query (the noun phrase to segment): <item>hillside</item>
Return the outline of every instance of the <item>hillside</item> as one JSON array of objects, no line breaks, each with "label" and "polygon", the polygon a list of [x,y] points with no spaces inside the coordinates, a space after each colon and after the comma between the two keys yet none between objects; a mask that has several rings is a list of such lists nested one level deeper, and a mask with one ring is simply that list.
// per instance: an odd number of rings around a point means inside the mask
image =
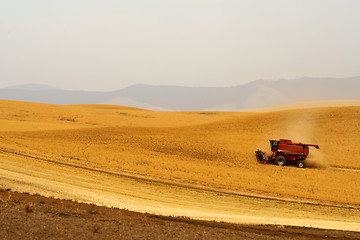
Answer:
[{"label": "hillside", "polygon": [[237,86],[229,87],[194,87],[164,86],[134,85],[121,90],[106,92],[70,91],[53,88],[49,86],[33,85],[20,86],[0,89],[0,99],[11,100],[68,105],[71,104],[104,104],[121,105],[153,110],[190,111],[202,111],[206,110],[213,111],[234,111],[264,108],[297,102],[310,101],[337,100],[360,100],[359,94],[360,90],[360,77],[354,77],[352,78],[305,78],[289,80],[268,81],[264,80],[260,80]]},{"label": "hillside", "polygon": [[[360,125],[360,107],[329,107],[256,113],[200,112],[156,112],[124,107],[100,105],[63,106],[7,101],[0,101],[1,115],[0,148],[53,159],[64,162],[117,172],[133,173],[149,177],[221,188],[244,192],[339,203],[356,204],[360,203],[360,194],[358,190],[360,163],[359,135]],[[320,145],[320,150],[312,149],[309,159],[309,168],[304,170],[291,167],[266,166],[257,164],[254,153],[258,148],[269,151],[268,139],[286,138],[307,143],[314,143]]]}]

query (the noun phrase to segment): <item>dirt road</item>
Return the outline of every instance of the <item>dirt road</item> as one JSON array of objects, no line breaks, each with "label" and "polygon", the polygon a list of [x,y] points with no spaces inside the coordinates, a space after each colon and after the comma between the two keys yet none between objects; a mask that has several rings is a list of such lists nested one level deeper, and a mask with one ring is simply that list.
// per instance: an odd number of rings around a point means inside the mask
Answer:
[{"label": "dirt road", "polygon": [[194,187],[187,187],[154,180],[136,178],[114,173],[83,167],[84,168],[33,158],[4,152],[0,152],[0,183],[4,186],[22,192],[37,193],[42,195],[65,199],[70,199],[82,202],[94,203],[100,205],[111,206],[141,212],[146,212],[155,214],[190,217],[195,219],[223,221],[237,223],[272,224],[315,227],[321,228],[360,231],[360,206],[337,206],[310,204],[249,196],[244,196],[224,191],[216,191]]}]

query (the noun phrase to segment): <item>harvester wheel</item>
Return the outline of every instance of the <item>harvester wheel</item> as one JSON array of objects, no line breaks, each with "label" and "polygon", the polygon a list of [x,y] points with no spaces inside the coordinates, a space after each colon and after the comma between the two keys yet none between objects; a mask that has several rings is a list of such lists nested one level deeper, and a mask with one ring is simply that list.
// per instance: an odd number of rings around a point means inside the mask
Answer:
[{"label": "harvester wheel", "polygon": [[305,168],[305,163],[303,161],[299,160],[298,162],[297,160],[297,167],[301,168]]},{"label": "harvester wheel", "polygon": [[275,163],[280,166],[285,166],[286,162],[285,158],[282,156],[278,156],[277,158],[276,156]]}]

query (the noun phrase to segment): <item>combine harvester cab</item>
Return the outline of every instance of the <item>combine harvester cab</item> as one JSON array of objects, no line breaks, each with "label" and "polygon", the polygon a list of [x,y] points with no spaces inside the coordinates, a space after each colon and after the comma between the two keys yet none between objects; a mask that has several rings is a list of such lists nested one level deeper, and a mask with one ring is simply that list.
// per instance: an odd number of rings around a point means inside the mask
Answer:
[{"label": "combine harvester cab", "polygon": [[267,156],[265,152],[258,150],[256,152],[256,157],[259,162],[265,164],[274,163],[280,166],[284,166],[289,163],[296,164],[300,169],[305,167],[305,161],[309,153],[309,147],[312,146],[319,150],[319,146],[312,144],[294,143],[290,140],[286,139],[281,139],[279,140],[270,140],[271,151],[271,155]]}]

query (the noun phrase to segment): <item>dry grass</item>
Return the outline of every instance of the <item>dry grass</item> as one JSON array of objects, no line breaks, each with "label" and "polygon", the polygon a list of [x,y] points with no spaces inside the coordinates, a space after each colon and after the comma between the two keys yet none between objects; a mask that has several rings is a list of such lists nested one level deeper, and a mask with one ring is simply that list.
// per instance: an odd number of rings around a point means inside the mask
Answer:
[{"label": "dry grass", "polygon": [[[63,106],[5,101],[0,101],[0,122],[2,127],[0,131],[0,147],[40,155],[59,160],[115,171],[122,171],[160,178],[243,191],[261,193],[278,196],[295,197],[354,204],[360,204],[360,172],[335,171],[328,167],[333,166],[360,169],[360,107],[342,107],[318,108],[260,113],[239,113],[169,112],[156,112],[124,107],[97,105]],[[299,169],[292,167],[283,167],[260,165],[256,163],[254,152],[258,148],[269,151],[269,138],[287,138],[308,143],[320,144],[320,150],[311,149],[308,161],[313,168]]]}]

